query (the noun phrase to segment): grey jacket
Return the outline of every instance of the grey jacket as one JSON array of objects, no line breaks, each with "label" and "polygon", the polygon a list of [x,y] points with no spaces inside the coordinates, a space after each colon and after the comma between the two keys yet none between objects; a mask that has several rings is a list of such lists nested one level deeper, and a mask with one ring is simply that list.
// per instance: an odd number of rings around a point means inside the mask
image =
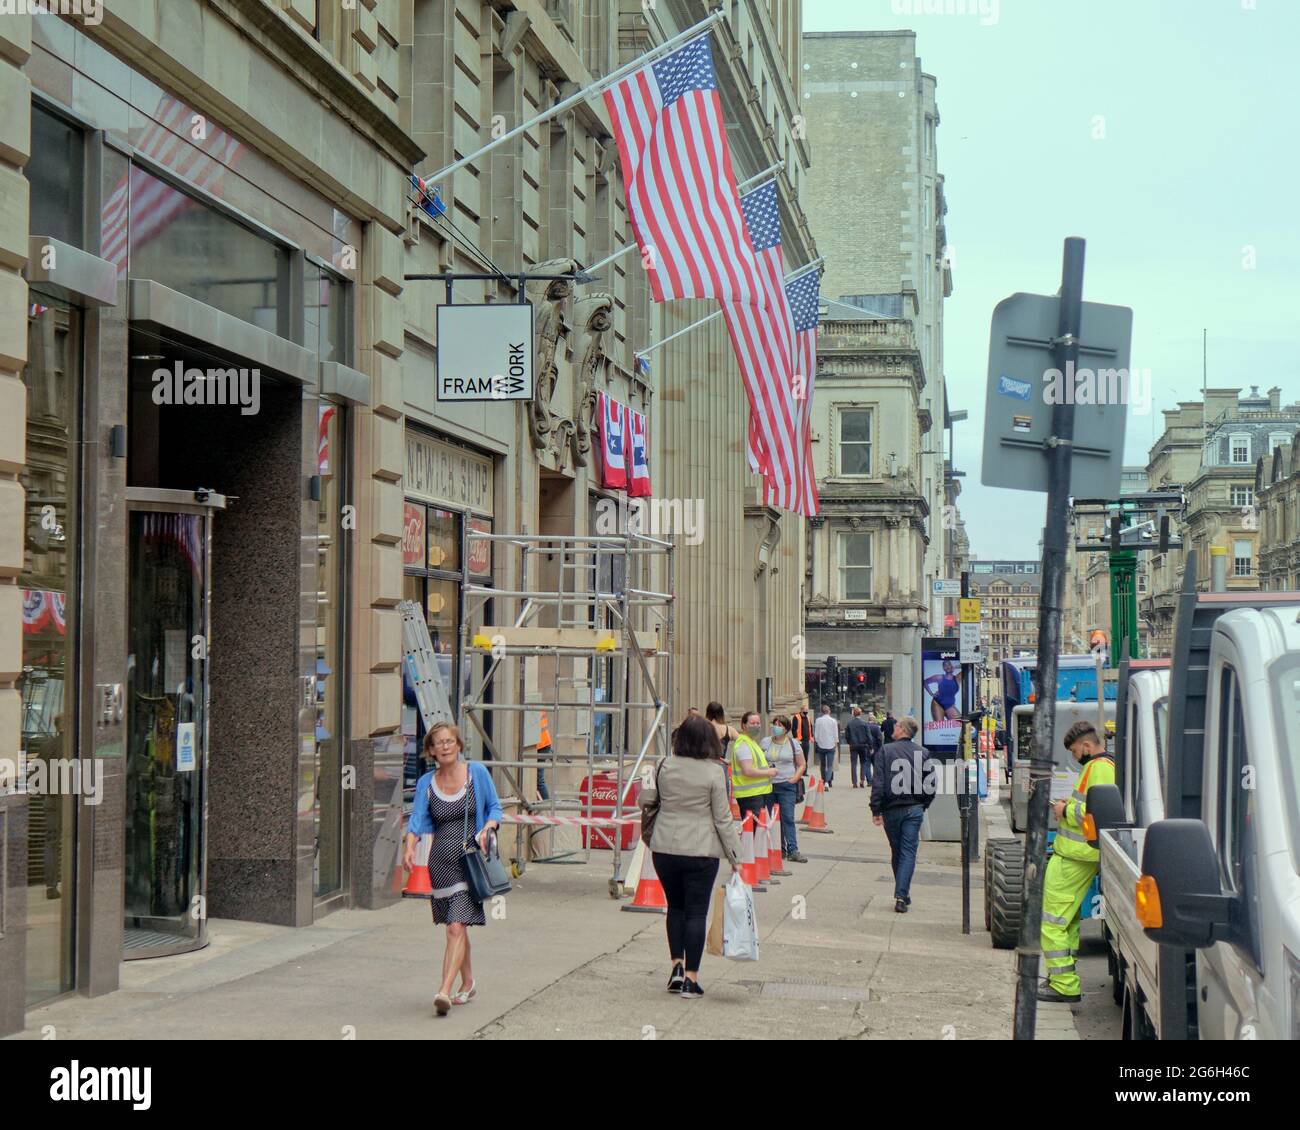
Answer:
[{"label": "grey jacket", "polygon": [[735,865],[740,859],[740,843],[728,802],[725,763],[670,755],[656,769],[659,793],[655,787],[655,777],[639,796],[643,808],[660,798],[660,807],[649,847],[652,851],[683,856],[725,858]]}]

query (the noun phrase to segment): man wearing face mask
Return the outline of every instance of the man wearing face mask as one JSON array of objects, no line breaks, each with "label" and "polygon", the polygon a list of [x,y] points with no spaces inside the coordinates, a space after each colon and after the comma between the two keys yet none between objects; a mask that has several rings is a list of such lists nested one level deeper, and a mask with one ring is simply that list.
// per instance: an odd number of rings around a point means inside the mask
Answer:
[{"label": "man wearing face mask", "polygon": [[772,783],[772,798],[779,807],[783,858],[796,862],[806,862],[807,858],[799,852],[797,844],[795,809],[798,801],[798,788],[806,770],[806,761],[798,743],[790,731],[790,718],[777,714],[771,721],[770,734],[759,743],[768,760],[778,772]]},{"label": "man wearing face mask", "polygon": [[772,781],[777,775],[777,769],[771,766],[760,744],[763,729],[761,715],[756,711],[745,713],[742,718],[741,734],[729,744],[728,752],[733,796],[743,817],[746,813],[758,813],[772,804]]}]

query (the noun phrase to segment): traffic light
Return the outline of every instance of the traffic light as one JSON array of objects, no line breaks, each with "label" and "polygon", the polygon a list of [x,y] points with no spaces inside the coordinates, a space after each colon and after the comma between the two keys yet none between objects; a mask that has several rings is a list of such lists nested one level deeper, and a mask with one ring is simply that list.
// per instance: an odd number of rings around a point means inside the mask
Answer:
[{"label": "traffic light", "polygon": [[833,684],[837,682],[838,661],[834,655],[828,655],[825,662],[825,667],[828,680]]}]

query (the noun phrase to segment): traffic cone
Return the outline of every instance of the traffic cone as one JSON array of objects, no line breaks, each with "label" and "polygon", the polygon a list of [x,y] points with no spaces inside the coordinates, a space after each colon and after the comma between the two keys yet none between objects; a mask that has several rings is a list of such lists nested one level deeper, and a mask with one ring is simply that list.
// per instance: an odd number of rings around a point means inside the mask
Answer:
[{"label": "traffic cone", "polygon": [[814,807],[815,797],[819,784],[819,778],[809,776],[805,798],[805,806],[803,812],[798,818],[797,823],[805,825],[809,822]]},{"label": "traffic cone", "polygon": [[793,873],[784,869],[782,853],[782,835],[780,819],[780,806],[776,805],[768,814],[769,820],[769,849],[770,869],[772,876],[787,876]]},{"label": "traffic cone", "polygon": [[619,910],[635,912],[666,914],[667,905],[664,891],[653,864],[652,852],[646,850],[643,854],[643,861],[634,899],[631,904],[621,906]]},{"label": "traffic cone", "polygon": [[428,865],[432,844],[433,835],[420,835],[414,862],[405,886],[401,891],[401,897],[406,898],[432,899],[432,889]]},{"label": "traffic cone", "polygon": [[755,893],[765,891],[766,887],[758,886],[757,869],[755,857],[754,832],[754,819],[752,813],[747,813],[742,823],[741,839],[741,866],[740,870],[742,881]]},{"label": "traffic cone", "polygon": [[830,833],[834,831],[828,827],[825,812],[825,784],[820,782],[813,807],[805,831],[812,833]]},{"label": "traffic cone", "polygon": [[761,809],[753,815],[754,827],[754,850],[757,878],[757,883],[769,883],[771,876],[770,861],[768,841],[768,827],[765,810]]},{"label": "traffic cone", "polygon": [[733,796],[730,800],[730,806],[732,818],[737,821],[741,819],[741,814],[738,803]]}]

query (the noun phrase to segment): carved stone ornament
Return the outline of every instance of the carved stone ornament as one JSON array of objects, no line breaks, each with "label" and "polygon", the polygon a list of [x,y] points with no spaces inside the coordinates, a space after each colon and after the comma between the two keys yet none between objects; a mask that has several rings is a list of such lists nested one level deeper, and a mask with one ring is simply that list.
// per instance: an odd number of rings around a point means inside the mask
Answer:
[{"label": "carved stone ornament", "polygon": [[569,434],[569,443],[575,467],[586,467],[590,460],[598,378],[603,378],[609,363],[605,349],[605,336],[613,327],[612,313],[614,298],[609,293],[598,292],[581,298],[574,304],[575,324],[581,328],[581,353],[576,379],[573,426]]},{"label": "carved stone ornament", "polygon": [[[550,406],[558,378],[557,356],[561,356],[560,339],[569,335],[568,310],[574,287],[571,279],[537,280],[526,283],[526,296],[536,310],[535,372],[536,381],[533,399],[527,406],[530,439],[535,449],[543,449],[550,445],[557,423]],[[531,271],[540,274],[562,274],[575,272],[579,267],[574,259],[554,259],[537,264]]]}]

